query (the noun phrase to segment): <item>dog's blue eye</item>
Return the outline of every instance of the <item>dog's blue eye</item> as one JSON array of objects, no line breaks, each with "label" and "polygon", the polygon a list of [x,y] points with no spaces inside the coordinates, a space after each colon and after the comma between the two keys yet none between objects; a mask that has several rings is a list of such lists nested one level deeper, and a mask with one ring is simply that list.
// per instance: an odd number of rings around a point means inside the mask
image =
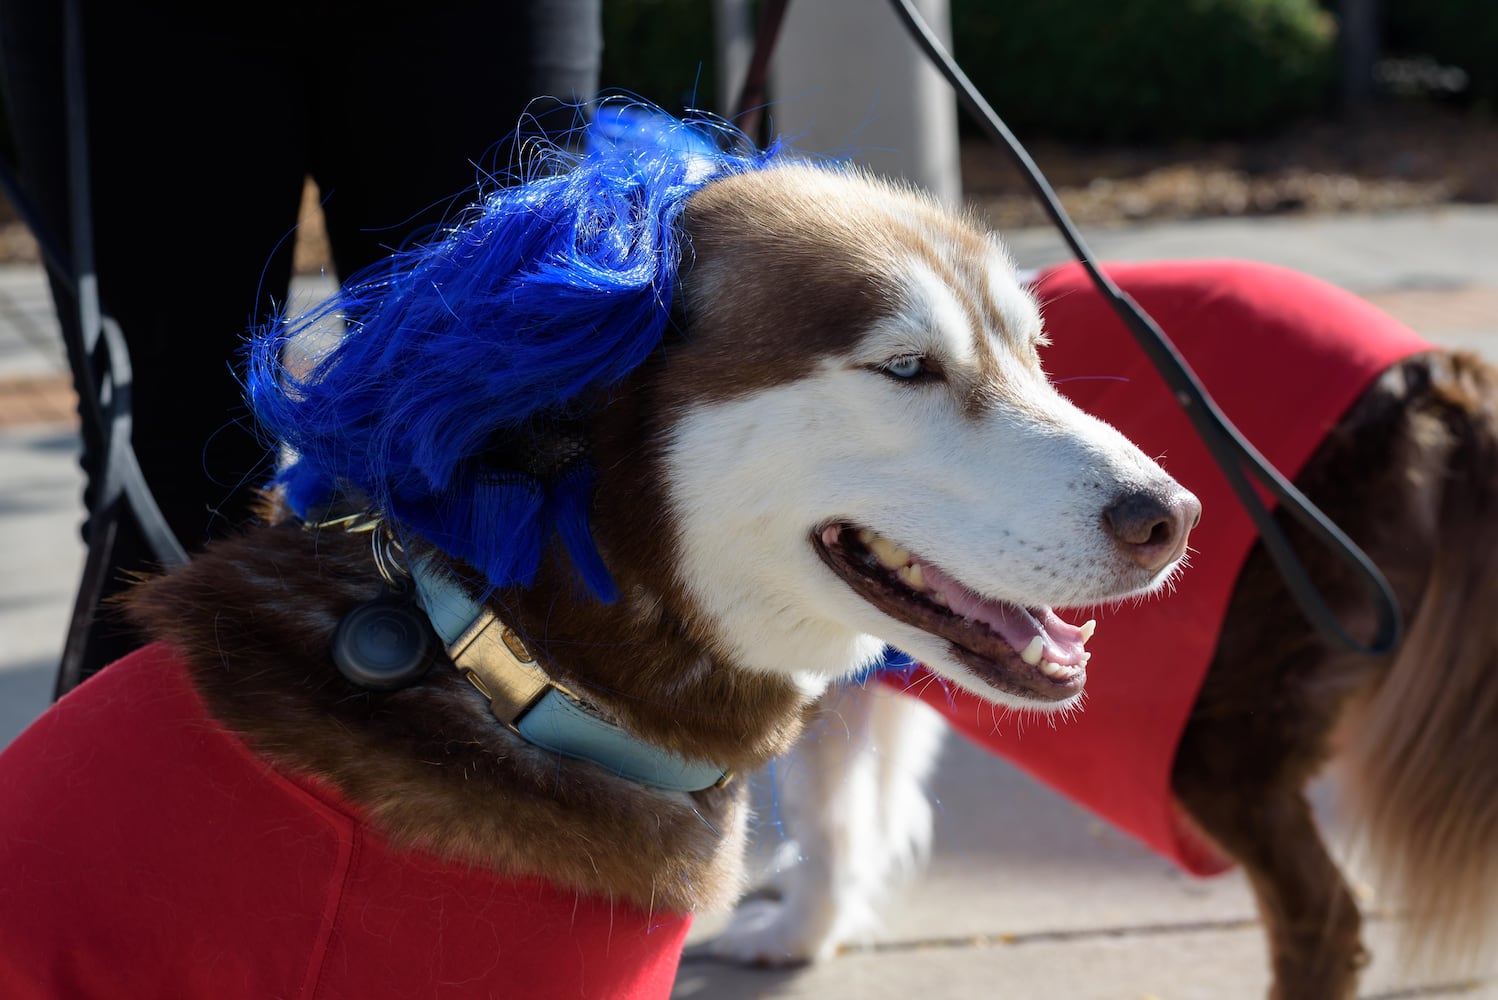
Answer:
[{"label": "dog's blue eye", "polygon": [[901,379],[913,379],[925,372],[925,362],[923,356],[911,354],[896,357],[887,362],[883,367],[884,372]]}]

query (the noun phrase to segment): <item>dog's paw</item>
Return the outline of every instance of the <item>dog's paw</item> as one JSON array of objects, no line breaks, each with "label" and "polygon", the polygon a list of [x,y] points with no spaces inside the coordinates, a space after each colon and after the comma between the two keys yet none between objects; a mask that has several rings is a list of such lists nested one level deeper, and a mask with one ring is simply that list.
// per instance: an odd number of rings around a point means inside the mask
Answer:
[{"label": "dog's paw", "polygon": [[822,961],[834,956],[839,942],[833,932],[836,921],[832,913],[811,913],[775,898],[752,898],[744,901],[735,909],[726,927],[710,944],[713,956],[742,964],[780,967]]}]

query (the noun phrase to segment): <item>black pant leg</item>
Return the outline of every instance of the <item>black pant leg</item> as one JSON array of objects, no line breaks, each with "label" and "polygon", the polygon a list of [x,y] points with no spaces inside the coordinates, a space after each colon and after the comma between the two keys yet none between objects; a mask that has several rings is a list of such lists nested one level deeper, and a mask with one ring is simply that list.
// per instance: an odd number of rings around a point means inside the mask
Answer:
[{"label": "black pant leg", "polygon": [[[509,140],[527,114],[536,116],[526,131],[561,131],[581,121],[576,106],[591,99],[597,88],[602,49],[601,0],[432,0],[420,6],[402,3],[359,5],[359,15],[333,20],[325,35],[340,37],[352,57],[327,61],[319,86],[319,125],[313,136],[314,175],[322,187],[336,268],[342,277],[431,232],[445,217],[471,200],[479,181],[493,188],[492,174],[504,170],[513,147]],[[342,4],[329,4],[334,11],[350,9]]]},{"label": "black pant leg", "polygon": [[[303,62],[285,40],[296,28],[275,3],[254,10],[255,21],[225,21],[213,8],[141,0],[83,3],[94,249],[102,307],[119,321],[135,368],[133,443],[147,480],[174,532],[190,551],[245,520],[256,489],[269,474],[269,452],[248,425],[234,368],[246,333],[287,290],[293,226],[305,169]],[[63,103],[62,5],[52,0],[6,0],[0,7],[0,54],[23,182],[41,210],[43,224],[66,242],[70,207]],[[130,575],[156,568],[133,518],[121,520],[105,597],[128,587]],[[140,641],[107,618],[90,632],[84,671],[90,674]],[[87,507],[92,509],[103,457],[100,439],[86,423],[83,436]],[[76,304],[62,284],[55,297],[60,320],[76,332]],[[79,392],[90,391],[75,355],[71,358]]]}]

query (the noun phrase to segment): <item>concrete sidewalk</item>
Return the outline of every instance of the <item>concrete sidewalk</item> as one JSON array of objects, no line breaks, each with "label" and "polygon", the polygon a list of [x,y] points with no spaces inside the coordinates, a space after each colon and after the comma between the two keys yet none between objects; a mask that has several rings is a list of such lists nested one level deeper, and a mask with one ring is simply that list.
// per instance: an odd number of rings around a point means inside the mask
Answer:
[{"label": "concrete sidewalk", "polygon": [[[1209,880],[1193,879],[997,760],[954,739],[934,785],[941,806],[930,874],[901,895],[876,943],[818,969],[783,971],[737,969],[708,960],[701,946],[721,921],[699,919],[674,992],[677,998],[1013,998],[1017,1000],[1119,1000],[1262,997],[1268,981],[1262,936],[1246,884],[1237,873]],[[83,555],[78,534],[81,489],[64,367],[44,283],[36,269],[0,270],[0,736],[1,746],[46,706]],[[1362,294],[1440,343],[1471,347],[1498,361],[1498,208],[1466,206],[1391,216],[1217,221],[1086,232],[1100,258],[1241,257],[1297,267]],[[1365,998],[1498,997],[1498,942],[1494,942],[1492,968],[1474,978],[1400,970],[1391,958],[1394,926],[1367,885],[1359,885],[1371,912],[1367,936],[1375,956],[1361,992]],[[1038,267],[1069,256],[1050,230],[1009,233],[1019,263]],[[1331,830],[1338,829],[1332,781],[1316,789],[1317,808]],[[762,860],[776,841],[772,807],[763,809],[756,857]]]}]

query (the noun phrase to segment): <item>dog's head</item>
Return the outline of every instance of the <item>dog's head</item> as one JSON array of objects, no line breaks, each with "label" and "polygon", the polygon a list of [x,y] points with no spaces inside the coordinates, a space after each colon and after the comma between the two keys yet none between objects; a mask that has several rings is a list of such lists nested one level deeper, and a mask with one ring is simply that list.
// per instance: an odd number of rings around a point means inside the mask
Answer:
[{"label": "dog's head", "polygon": [[663,371],[665,464],[676,566],[698,607],[718,622],[735,661],[763,670],[825,668],[835,672],[891,643],[966,688],[1011,705],[1066,704],[1082,690],[1091,624],[1069,625],[1050,609],[1095,604],[1161,587],[1178,566],[1199,511],[1196,500],[1115,430],[1071,405],[1047,380],[1038,351],[1045,342],[1041,314],[998,240],[919,194],[845,171],[788,165],[720,180],[692,197],[684,220],[693,256],[682,292],[686,330]]},{"label": "dog's head", "polygon": [[675,620],[730,667],[803,677],[811,688],[869,665],[888,642],[960,684],[997,701],[1035,707],[1068,704],[1083,688],[1089,626],[1070,625],[1049,609],[1108,601],[1161,586],[1180,561],[1197,502],[1113,429],[1075,409],[1048,384],[1036,350],[1044,341],[1040,314],[997,240],[918,194],[841,169],[798,165],[756,153],[707,151],[700,141],[629,150],[607,145],[570,170],[497,193],[449,236],[351,284],[331,306],[350,332],[311,372],[292,378],[280,361],[295,325],[261,338],[252,357],[251,400],[270,431],[298,455],[280,477],[295,511],[306,514],[338,490],[355,490],[395,523],[473,567],[497,589],[529,584],[548,544],[559,541],[594,592]]}]

